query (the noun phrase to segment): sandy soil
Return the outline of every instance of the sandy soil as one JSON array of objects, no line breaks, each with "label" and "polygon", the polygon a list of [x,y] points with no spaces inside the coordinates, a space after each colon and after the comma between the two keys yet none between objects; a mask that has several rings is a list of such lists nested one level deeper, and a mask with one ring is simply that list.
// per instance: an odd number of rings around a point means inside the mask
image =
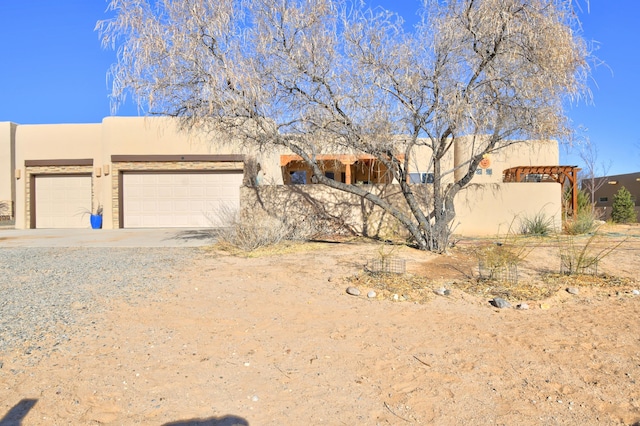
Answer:
[{"label": "sandy soil", "polygon": [[[451,254],[442,256],[401,248],[393,254],[407,260],[408,273],[423,277],[429,296],[427,302],[395,301],[381,290],[376,298],[367,298],[368,288],[360,288],[362,296],[347,295],[348,277],[362,273],[366,260],[378,256],[380,244],[368,243],[315,244],[297,248],[294,252],[246,258],[206,250],[185,267],[179,287],[161,294],[106,301],[106,312],[89,317],[79,330],[69,330],[71,341],[56,347],[36,363],[20,351],[4,356],[0,377],[0,425],[102,424],[243,425],[402,425],[406,424],[465,425],[631,425],[640,423],[640,297],[632,294],[640,285],[635,279],[640,269],[640,227],[607,228],[607,236],[597,243],[605,247],[627,238],[615,252],[601,263],[600,272],[628,279],[616,287],[580,287],[578,296],[561,289],[545,300],[519,300],[529,304],[530,310],[493,308],[487,298],[458,290],[455,283],[474,273],[475,262],[465,249],[479,243],[475,240],[461,240]],[[559,270],[558,248],[552,238],[534,249],[521,269],[521,284]],[[444,285],[452,291],[449,296],[437,296],[430,290]]]}]

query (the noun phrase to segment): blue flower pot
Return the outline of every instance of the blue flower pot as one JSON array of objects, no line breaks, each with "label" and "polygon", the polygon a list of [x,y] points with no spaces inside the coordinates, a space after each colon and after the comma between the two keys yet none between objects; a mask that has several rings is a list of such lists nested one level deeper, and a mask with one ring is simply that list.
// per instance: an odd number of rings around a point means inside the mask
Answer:
[{"label": "blue flower pot", "polygon": [[102,225],[102,216],[100,215],[96,215],[92,214],[90,217],[91,228],[94,229],[101,229]]}]

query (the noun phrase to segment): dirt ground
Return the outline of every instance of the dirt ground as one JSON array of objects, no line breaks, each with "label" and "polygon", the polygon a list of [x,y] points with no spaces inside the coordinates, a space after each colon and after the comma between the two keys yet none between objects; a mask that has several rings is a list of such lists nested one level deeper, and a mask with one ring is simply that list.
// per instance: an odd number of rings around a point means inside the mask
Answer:
[{"label": "dirt ground", "polygon": [[[392,255],[406,260],[407,274],[423,283],[424,290],[399,295],[376,285],[374,279],[360,281],[366,262],[380,256],[381,244],[368,242],[312,243],[281,253],[248,258],[205,249],[182,272],[179,287],[152,297],[141,294],[125,300],[106,300],[106,311],[88,318],[78,330],[69,330],[71,340],[52,349],[35,364],[20,351],[4,356],[0,376],[0,425],[119,424],[225,425],[403,425],[407,424],[462,425],[640,425],[640,297],[632,292],[640,288],[640,226],[604,226],[602,238],[591,242],[593,250],[623,243],[599,264],[598,272],[609,277],[605,280],[562,281],[557,238],[531,240],[532,249],[519,269],[518,285],[551,286],[551,295],[541,300],[513,298],[513,293],[505,292],[514,308],[499,310],[488,303],[494,283],[488,281],[466,288],[464,282],[477,282],[477,263],[472,248],[493,242],[462,238],[447,256],[420,252],[405,247],[396,249]],[[344,289],[357,283],[361,296],[348,295]],[[436,295],[433,290],[443,287],[451,291],[447,296]],[[514,309],[518,303],[528,303],[528,310]],[[576,286],[578,294],[567,293],[566,286]],[[370,289],[378,292],[375,298],[366,297]],[[585,244],[587,236],[575,240]]]}]

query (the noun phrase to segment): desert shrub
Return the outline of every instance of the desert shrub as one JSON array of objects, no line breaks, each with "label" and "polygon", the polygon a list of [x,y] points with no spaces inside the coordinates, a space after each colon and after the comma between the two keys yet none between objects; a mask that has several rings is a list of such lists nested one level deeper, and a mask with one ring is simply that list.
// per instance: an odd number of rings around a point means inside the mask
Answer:
[{"label": "desert shrub", "polygon": [[536,244],[532,244],[531,240],[517,235],[512,230],[511,226],[504,236],[494,243],[477,247],[474,251],[474,253],[478,260],[478,269],[480,278],[485,279],[501,281],[506,281],[516,284],[518,279],[518,267],[531,252],[535,248]]},{"label": "desert shrub", "polygon": [[577,194],[578,208],[577,213],[570,210],[571,202],[571,191],[568,187],[564,194],[564,200],[565,212],[563,222],[563,228],[564,232],[570,235],[579,235],[589,233],[593,231],[597,228],[596,222],[598,219],[594,206],[591,202],[588,192],[584,190],[578,190]]},{"label": "desert shrub", "polygon": [[404,274],[406,271],[406,263],[404,259],[401,259],[395,256],[394,253],[397,247],[396,245],[388,244],[381,244],[378,250],[377,257],[368,260],[365,268],[369,273],[376,274]]},{"label": "desert shrub", "polygon": [[577,212],[572,212],[572,197],[571,188],[567,187],[563,193],[563,208],[565,212],[565,216],[575,216],[581,212],[585,211],[589,211],[593,210],[593,207],[589,193],[583,189],[579,189],[577,192]]},{"label": "desert shrub", "polygon": [[574,212],[572,209],[571,191],[571,187],[566,187],[562,195],[562,207],[564,211],[564,216],[566,217],[577,216],[581,212],[589,210],[593,210],[593,205],[591,202],[591,197],[588,192],[583,189],[578,189],[577,198],[578,196],[578,211]]},{"label": "desert shrub", "polygon": [[563,228],[565,233],[571,235],[577,235],[586,234],[594,231],[597,227],[598,216],[593,208],[589,210],[585,209],[579,211],[577,216],[564,219]]},{"label": "desert shrub", "polygon": [[313,239],[318,233],[314,220],[307,220],[289,224],[284,218],[279,218],[266,215],[262,217],[243,218],[234,210],[223,208],[217,211],[215,216],[216,222],[223,224],[215,232],[218,244],[231,247],[239,250],[248,252],[278,244],[284,241],[307,241]]},{"label": "desert shrub", "polygon": [[618,190],[614,196],[611,218],[615,223],[631,223],[636,222],[635,204],[629,191],[623,186]]},{"label": "desert shrub", "polygon": [[599,264],[601,260],[610,254],[623,243],[626,239],[612,246],[608,245],[603,248],[600,243],[601,235],[595,232],[583,243],[578,243],[575,238],[571,236],[559,242],[558,246],[560,250],[561,272],[568,275],[589,273],[595,275]]},{"label": "desert shrub", "polygon": [[553,218],[547,216],[542,212],[540,212],[531,217],[525,217],[520,220],[520,233],[524,235],[541,236],[547,236],[554,231],[554,225]]}]

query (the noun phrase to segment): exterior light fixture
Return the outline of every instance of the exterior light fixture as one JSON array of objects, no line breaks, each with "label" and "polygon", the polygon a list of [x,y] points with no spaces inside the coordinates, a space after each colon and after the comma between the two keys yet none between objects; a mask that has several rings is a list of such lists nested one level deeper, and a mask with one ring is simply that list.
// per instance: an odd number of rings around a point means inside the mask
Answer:
[{"label": "exterior light fixture", "polygon": [[618,182],[617,180],[613,180],[606,182],[611,185],[615,185],[619,183]]}]

